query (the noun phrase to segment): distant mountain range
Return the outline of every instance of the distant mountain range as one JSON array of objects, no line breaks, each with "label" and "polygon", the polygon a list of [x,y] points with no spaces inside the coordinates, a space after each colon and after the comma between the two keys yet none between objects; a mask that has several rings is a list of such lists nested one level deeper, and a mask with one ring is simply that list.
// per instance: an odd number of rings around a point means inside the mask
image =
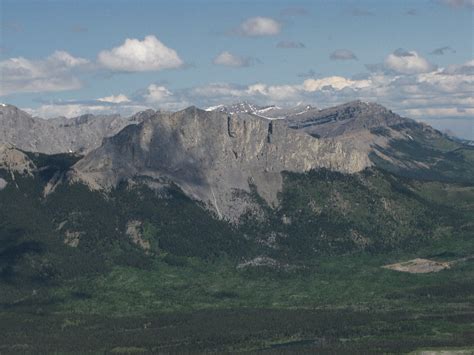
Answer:
[{"label": "distant mountain range", "polygon": [[60,181],[81,182],[95,190],[110,190],[122,183],[141,183],[151,186],[175,184],[189,197],[202,203],[221,218],[236,221],[251,211],[258,209],[250,196],[253,190],[270,206],[277,207],[279,194],[284,187],[282,172],[302,173],[322,168],[337,172],[354,174],[375,166],[391,172],[417,178],[465,181],[473,181],[472,154],[464,143],[453,139],[426,125],[398,115],[378,104],[356,101],[321,110],[305,105],[284,109],[274,106],[261,107],[247,103],[213,107],[203,110],[193,107],[173,113],[145,111],[127,118],[116,115],[103,116],[85,115],[71,119],[61,118],[45,120],[31,116],[13,106],[0,106],[0,141],[24,151],[44,153],[76,153],[84,156],[61,177],[50,183],[55,187]]},{"label": "distant mountain range", "polygon": [[12,105],[3,104],[0,108],[0,142],[12,144],[22,150],[50,154],[74,152],[84,154],[100,146],[103,138],[117,134],[120,130],[129,125],[139,123],[142,117],[154,114],[152,110],[143,112],[130,117],[123,117],[119,115],[97,115],[87,114],[72,118],[59,117],[47,120],[38,117],[34,117]]}]

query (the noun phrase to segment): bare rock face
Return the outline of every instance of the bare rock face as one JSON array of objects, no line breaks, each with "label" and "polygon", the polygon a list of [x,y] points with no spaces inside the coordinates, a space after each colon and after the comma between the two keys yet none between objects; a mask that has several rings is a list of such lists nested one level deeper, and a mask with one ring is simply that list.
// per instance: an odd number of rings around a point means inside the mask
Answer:
[{"label": "bare rock face", "polygon": [[18,173],[22,174],[31,175],[36,169],[36,167],[26,154],[9,144],[0,144],[0,169],[4,169],[12,173]]},{"label": "bare rock face", "polygon": [[152,109],[128,118],[117,115],[101,115],[97,116],[88,114],[73,118],[61,117],[47,120],[32,116],[14,106],[8,105],[0,105],[0,143],[9,143],[25,151],[38,152],[48,154],[66,153],[71,152],[86,153],[100,146],[104,137],[108,137],[116,134],[127,125],[136,123],[145,117],[155,113]]},{"label": "bare rock face", "polygon": [[366,151],[353,149],[350,143],[340,140],[315,138],[305,132],[289,128],[285,120],[270,120],[253,115],[242,113],[233,116],[219,112],[209,112],[192,107],[172,114],[157,114],[138,125],[128,126],[117,135],[107,139],[102,146],[75,164],[70,179],[81,181],[96,189],[107,189],[116,186],[119,182],[145,176],[155,179],[174,182],[188,195],[202,202],[223,218],[234,220],[253,207],[247,196],[253,185],[260,196],[273,206],[278,204],[277,194],[282,188],[282,171],[303,172],[316,168],[324,168],[347,173],[359,172],[372,164]]}]

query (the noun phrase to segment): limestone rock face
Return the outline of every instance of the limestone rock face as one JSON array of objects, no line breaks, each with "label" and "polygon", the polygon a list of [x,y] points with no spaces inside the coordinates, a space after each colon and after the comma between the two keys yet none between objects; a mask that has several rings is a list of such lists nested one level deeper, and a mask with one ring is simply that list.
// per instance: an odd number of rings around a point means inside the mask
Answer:
[{"label": "limestone rock face", "polygon": [[36,169],[34,164],[25,153],[17,149],[13,146],[9,144],[0,144],[0,169],[4,169],[12,173],[18,173],[22,174],[31,175]]},{"label": "limestone rock face", "polygon": [[316,168],[324,168],[347,173],[359,172],[372,164],[365,149],[355,150],[349,141],[331,139],[317,139],[305,132],[289,128],[285,120],[271,120],[244,113],[230,115],[220,112],[210,112],[191,107],[172,114],[158,113],[138,125],[129,126],[113,137],[106,139],[103,145],[79,161],[74,167],[70,179],[84,182],[97,189],[114,187],[121,181],[144,177],[172,181],[191,197],[201,201],[223,218],[236,219],[252,206],[240,192],[250,192],[253,184],[260,196],[273,206],[278,204],[277,194],[282,188],[282,171],[303,172]]}]

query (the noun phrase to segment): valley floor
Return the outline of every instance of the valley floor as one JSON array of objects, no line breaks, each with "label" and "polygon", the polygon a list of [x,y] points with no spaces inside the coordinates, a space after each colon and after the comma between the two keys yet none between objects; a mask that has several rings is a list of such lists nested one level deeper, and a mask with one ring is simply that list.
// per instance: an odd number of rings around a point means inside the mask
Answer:
[{"label": "valley floor", "polygon": [[80,281],[22,292],[16,287],[2,287],[0,319],[0,352],[21,351],[101,351],[125,352],[244,351],[267,350],[280,353],[321,351],[326,352],[409,352],[424,348],[472,350],[474,345],[474,262],[469,258],[437,273],[414,274],[385,269],[383,265],[420,256],[446,263],[474,251],[470,240],[445,240],[411,253],[322,257],[312,265],[296,271],[254,270],[238,270],[230,261],[206,262],[193,258],[161,258],[146,268],[116,267],[107,275],[84,278]]}]

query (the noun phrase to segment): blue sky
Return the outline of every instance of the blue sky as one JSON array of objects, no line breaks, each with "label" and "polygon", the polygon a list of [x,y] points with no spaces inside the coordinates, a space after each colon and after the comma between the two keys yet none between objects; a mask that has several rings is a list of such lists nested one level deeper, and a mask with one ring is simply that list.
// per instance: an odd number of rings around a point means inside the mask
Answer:
[{"label": "blue sky", "polygon": [[[304,101],[321,108],[357,98],[380,102],[402,114],[426,121],[440,128],[450,128],[465,136],[472,136],[473,100],[473,0],[365,1],[211,1],[207,0],[181,1],[99,1],[45,1],[1,0],[0,65],[0,100],[23,108],[34,114],[50,117],[57,115],[71,116],[85,112],[120,112],[127,114],[146,108],[178,109],[187,105],[205,106],[247,100],[262,104],[290,105]],[[134,40],[126,45],[126,39]]]}]

